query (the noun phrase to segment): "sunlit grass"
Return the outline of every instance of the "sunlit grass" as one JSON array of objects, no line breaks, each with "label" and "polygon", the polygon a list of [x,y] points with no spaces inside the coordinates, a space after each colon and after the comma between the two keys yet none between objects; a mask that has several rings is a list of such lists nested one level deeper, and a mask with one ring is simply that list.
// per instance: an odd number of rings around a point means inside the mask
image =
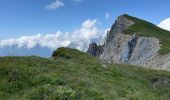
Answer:
[{"label": "sunlit grass", "polygon": [[54,54],[55,58],[46,59],[33,56],[27,57],[6,57],[0,58],[0,99],[5,100],[47,100],[45,99],[52,100],[98,100],[102,99],[109,100],[168,100],[170,96],[170,82],[164,83],[154,86],[153,84],[153,80],[157,80],[161,78],[170,78],[170,73],[165,71],[157,71],[128,65],[108,64],[106,68],[102,66],[100,60],[97,59],[91,56],[77,50],[65,48],[60,48]]}]

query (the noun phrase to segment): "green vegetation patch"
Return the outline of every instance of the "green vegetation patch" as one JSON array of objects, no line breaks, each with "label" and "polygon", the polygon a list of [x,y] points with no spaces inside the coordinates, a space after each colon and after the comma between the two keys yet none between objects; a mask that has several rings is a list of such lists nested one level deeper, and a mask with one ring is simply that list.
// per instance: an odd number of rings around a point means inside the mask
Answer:
[{"label": "green vegetation patch", "polygon": [[85,53],[81,52],[77,50],[66,48],[61,48],[56,51],[57,55],[52,58],[46,59],[38,57],[33,56],[27,57],[4,57],[0,58],[0,99],[5,100],[170,100],[170,73],[166,71],[159,71],[136,67],[129,65],[123,65],[113,64],[115,65],[108,64],[104,68],[99,60]]}]

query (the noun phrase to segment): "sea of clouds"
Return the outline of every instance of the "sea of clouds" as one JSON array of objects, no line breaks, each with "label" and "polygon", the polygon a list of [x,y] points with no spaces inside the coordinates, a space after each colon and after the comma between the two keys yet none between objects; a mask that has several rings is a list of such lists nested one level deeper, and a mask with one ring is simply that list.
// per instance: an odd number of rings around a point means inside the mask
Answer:
[{"label": "sea of clouds", "polygon": [[[52,51],[60,47],[68,47],[77,49],[82,51],[86,51],[90,42],[96,42],[100,45],[103,41],[106,34],[106,30],[102,30],[97,27],[98,23],[99,23],[96,18],[92,20],[88,19],[83,22],[79,29],[74,30],[76,31],[70,32],[65,32],[57,31],[56,33],[50,34],[38,34],[30,36],[24,36],[16,38],[7,39],[3,40],[0,40],[0,48],[2,52],[2,49],[4,53],[3,54],[7,56],[8,56],[8,54],[12,55],[16,55],[16,53],[15,52],[11,53],[10,54],[11,50],[6,50],[7,46],[8,48],[14,46],[15,46],[14,52],[15,51],[17,51],[17,48],[21,50],[20,52],[23,50],[20,48],[28,49],[28,51],[38,46],[39,47],[45,48],[49,48]],[[26,53],[24,54],[19,53],[18,55],[26,55],[27,57],[27,51],[23,51]],[[32,51],[34,55],[36,55],[34,52],[35,51]],[[31,55],[31,54],[30,52],[29,55]],[[40,55],[39,55],[37,56],[42,56]],[[1,57],[1,53],[0,55]]]}]

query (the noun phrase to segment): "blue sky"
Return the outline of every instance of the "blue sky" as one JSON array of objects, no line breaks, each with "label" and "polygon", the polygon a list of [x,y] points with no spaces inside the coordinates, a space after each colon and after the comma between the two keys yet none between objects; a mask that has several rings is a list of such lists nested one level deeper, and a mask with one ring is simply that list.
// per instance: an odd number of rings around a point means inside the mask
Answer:
[{"label": "blue sky", "polygon": [[[81,25],[85,20],[90,19],[92,20],[97,19],[98,22],[97,27],[101,29],[105,29],[110,27],[113,23],[117,16],[118,16],[125,13],[134,16],[147,20],[154,23],[154,24],[158,24],[163,20],[170,17],[170,5],[169,7],[170,1],[168,0],[57,0],[63,3],[64,4],[58,7],[59,8],[53,9],[47,8],[47,6],[57,1],[55,0],[1,0],[0,3],[0,39],[16,38],[22,36],[34,35],[39,33],[44,34],[54,33],[58,31],[59,30],[63,32],[70,32],[75,30],[81,27]],[[106,19],[106,15],[107,13],[107,17]]]}]

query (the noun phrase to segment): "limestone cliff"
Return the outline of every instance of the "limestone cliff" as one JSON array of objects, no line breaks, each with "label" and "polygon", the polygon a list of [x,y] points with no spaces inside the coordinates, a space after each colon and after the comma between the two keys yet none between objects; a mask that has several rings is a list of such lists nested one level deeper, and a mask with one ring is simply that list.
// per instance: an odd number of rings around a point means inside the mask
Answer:
[{"label": "limestone cliff", "polygon": [[159,51],[161,47],[160,40],[154,37],[146,37],[140,36],[136,33],[131,32],[131,34],[126,34],[125,30],[136,23],[131,20],[130,20],[123,15],[121,16],[119,16],[111,28],[106,37],[106,39],[103,45],[104,46],[97,46],[96,42],[89,45],[88,53],[98,57],[102,60],[111,63],[117,63],[130,64],[142,66],[150,66],[151,68],[160,69],[170,70],[170,54],[163,55],[159,55]]}]

